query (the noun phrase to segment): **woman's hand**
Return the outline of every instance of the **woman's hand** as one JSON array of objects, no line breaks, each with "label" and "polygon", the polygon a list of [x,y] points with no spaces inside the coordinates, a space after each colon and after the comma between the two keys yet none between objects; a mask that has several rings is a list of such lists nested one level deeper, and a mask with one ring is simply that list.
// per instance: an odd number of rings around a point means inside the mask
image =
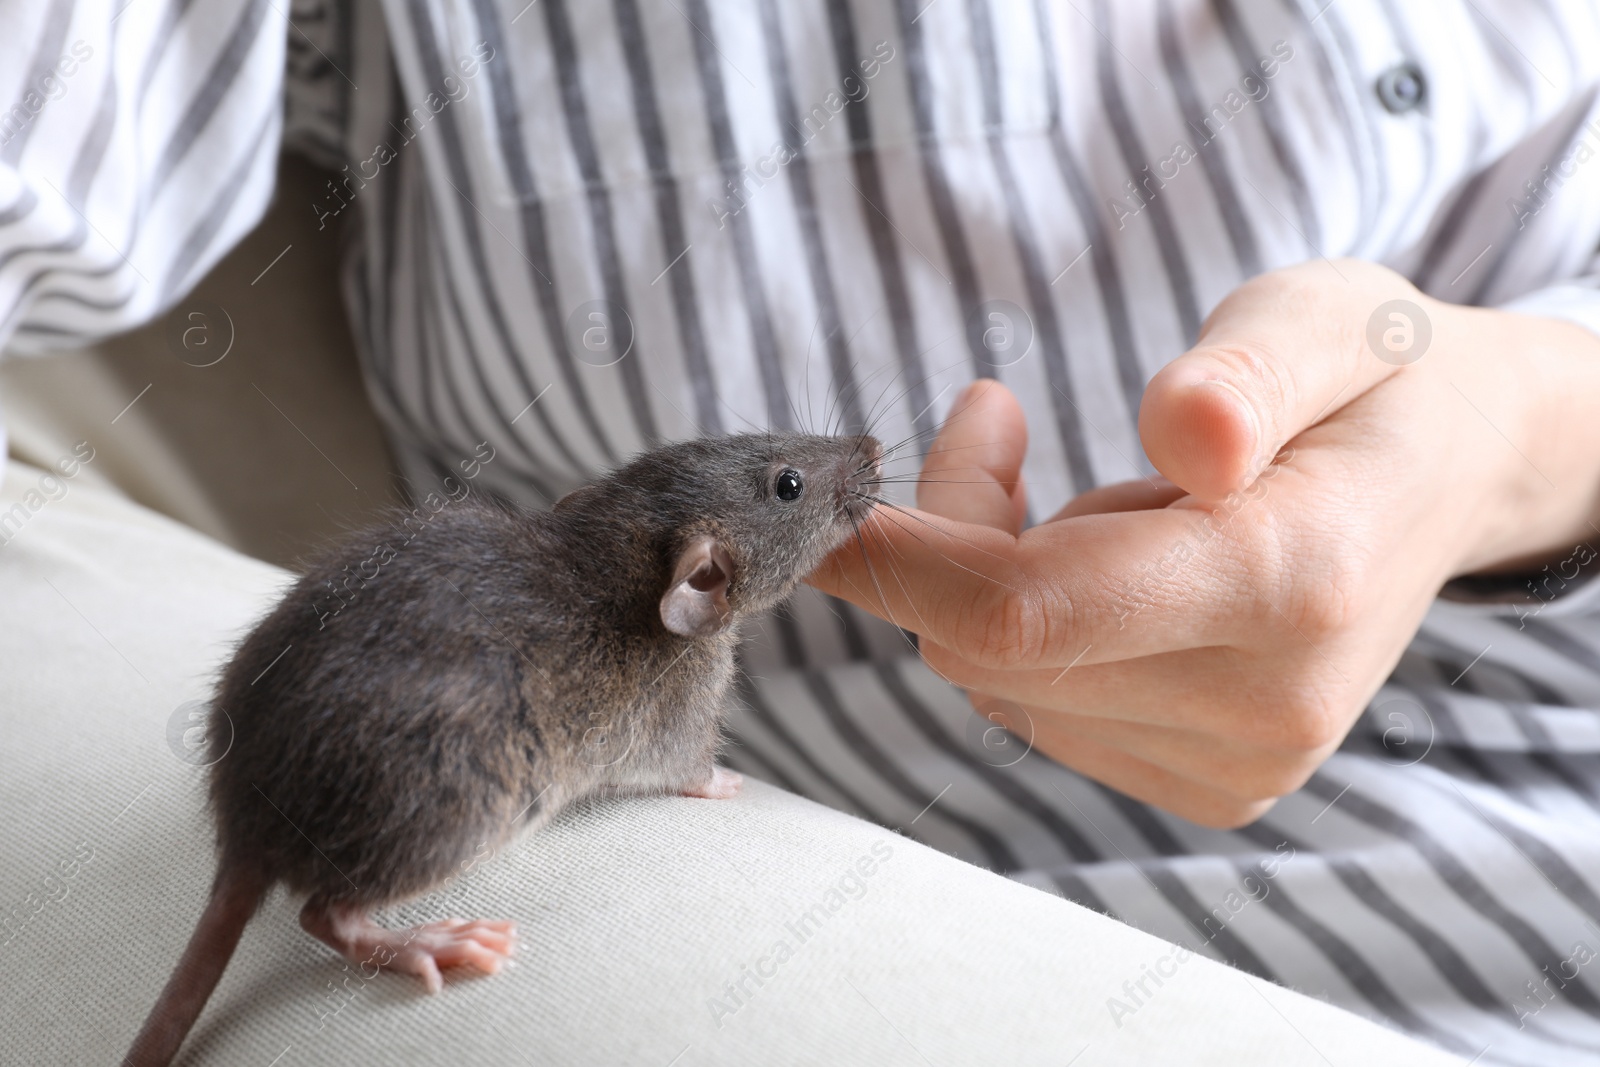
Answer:
[{"label": "woman's hand", "polygon": [[1207,320],[1196,347],[1156,374],[1143,397],[1139,434],[1162,479],[1139,479],[1084,493],[1048,521],[1021,533],[1026,426],[1014,397],[996,382],[976,382],[957,403],[923,467],[916,514],[879,508],[864,530],[867,552],[847,546],[811,579],[814,584],[921,635],[921,653],[933,669],[970,692],[973,703],[1051,757],[1125,793],[1208,826],[1250,823],[1305,780],[1334,751],[1397,661],[1441,585],[1453,575],[1529,563],[1591,534],[1600,479],[1600,340],[1575,325],[1434,301],[1385,268],[1357,261],[1313,262],[1255,278],[1229,296]]}]

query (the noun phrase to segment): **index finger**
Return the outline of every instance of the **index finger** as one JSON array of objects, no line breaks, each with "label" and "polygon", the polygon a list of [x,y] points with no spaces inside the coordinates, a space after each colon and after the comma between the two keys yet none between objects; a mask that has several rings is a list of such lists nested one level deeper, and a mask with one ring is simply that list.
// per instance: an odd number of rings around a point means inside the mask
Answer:
[{"label": "index finger", "polygon": [[879,505],[862,524],[859,539],[834,553],[808,580],[813,585],[937,643],[977,665],[998,670],[1036,669],[1078,662],[1105,662],[1228,643],[1242,632],[1250,613],[1239,611],[1241,583],[1217,513],[1200,506],[1087,515],[1036,526],[1017,536],[985,526],[962,523],[897,505]]}]

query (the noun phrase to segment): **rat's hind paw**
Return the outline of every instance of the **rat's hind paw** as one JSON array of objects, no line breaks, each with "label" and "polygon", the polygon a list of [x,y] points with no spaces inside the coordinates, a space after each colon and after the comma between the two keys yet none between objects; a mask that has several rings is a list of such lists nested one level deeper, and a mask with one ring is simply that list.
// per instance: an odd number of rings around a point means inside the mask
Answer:
[{"label": "rat's hind paw", "polygon": [[728,799],[737,795],[742,785],[742,775],[716,764],[708,781],[687,787],[682,792],[682,796],[710,799]]},{"label": "rat's hind paw", "polygon": [[391,930],[373,923],[364,911],[347,906],[314,902],[309,900],[300,918],[304,928],[361,968],[379,966],[420,976],[431,994],[439,992],[443,985],[441,970],[466,965],[486,974],[497,974],[517,951],[517,932],[515,922],[451,919],[400,930]]},{"label": "rat's hind paw", "polygon": [[431,994],[442,990],[441,969],[468,965],[485,974],[497,974],[517,950],[516,926],[512,922],[450,919],[394,932],[385,931],[396,953],[388,967],[421,976]]}]

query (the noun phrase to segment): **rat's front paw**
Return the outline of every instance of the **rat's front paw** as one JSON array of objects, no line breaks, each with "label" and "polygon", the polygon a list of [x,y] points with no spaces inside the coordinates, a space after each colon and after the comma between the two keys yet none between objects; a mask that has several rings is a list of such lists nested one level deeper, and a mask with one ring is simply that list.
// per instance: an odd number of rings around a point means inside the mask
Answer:
[{"label": "rat's front paw", "polygon": [[714,765],[709,779],[699,784],[687,787],[682,792],[682,796],[710,799],[728,799],[737,795],[742,785],[742,775],[718,765]]}]

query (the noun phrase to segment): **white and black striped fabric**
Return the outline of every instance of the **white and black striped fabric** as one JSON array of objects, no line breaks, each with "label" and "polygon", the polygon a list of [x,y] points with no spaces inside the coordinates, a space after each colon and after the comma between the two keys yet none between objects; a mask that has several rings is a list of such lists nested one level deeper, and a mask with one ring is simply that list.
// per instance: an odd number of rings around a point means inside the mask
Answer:
[{"label": "white and black striped fabric", "polygon": [[[354,0],[296,6],[288,137],[346,168],[314,210],[348,238],[347,290],[371,390],[415,485],[438,481],[488,440],[498,455],[479,481],[516,500],[548,500],[631,452],[666,439],[751,426],[871,428],[891,442],[931,431],[973,376],[997,376],[1020,396],[1034,434],[1025,472],[1040,515],[1087,487],[1147,473],[1134,422],[1144,382],[1192,341],[1206,312],[1249,275],[1314,257],[1355,256],[1387,263],[1443,299],[1567,317],[1600,331],[1600,12],[1594,3],[1529,0],[594,0]],[[740,768],[1490,1064],[1600,1063],[1600,609],[1593,586],[1572,591],[1567,561],[1497,605],[1440,602],[1343,749],[1301,790],[1245,831],[1206,831],[1122,797],[996,736],[959,695],[919,666],[901,635],[851,609],[805,597],[751,640],[728,760]],[[35,299],[13,327],[18,340],[100,327],[81,307]],[[1127,974],[1106,975],[1106,1011],[1128,1024],[1148,1006],[1150,961],[1128,961]],[[79,269],[107,286],[120,272],[79,252]],[[209,204],[229,168],[217,164],[192,203]]]},{"label": "white and black striped fabric", "polygon": [[[1087,487],[1147,472],[1134,424],[1144,381],[1192,340],[1206,311],[1250,274],[1320,255],[1379,259],[1445,299],[1569,315],[1600,327],[1592,269],[1600,234],[1600,169],[1575,160],[1599,149],[1600,19],[1593,5],[1149,0],[1135,3],[956,0],[749,2],[398,0],[354,18],[355,57],[384,55],[364,34],[388,34],[394,71],[358,63],[345,151],[357,161],[346,195],[360,210],[348,283],[375,393],[419,482],[444,475],[482,439],[501,449],[497,488],[522,500],[554,497],[615,460],[661,439],[753,426],[862,426],[891,441],[930,431],[973,375],[999,376],[1022,398],[1034,434],[1025,474],[1042,515]],[[1513,609],[1441,604],[1342,752],[1258,825],[1234,834],[1199,830],[996,739],[960,696],[918,665],[901,638],[854,611],[805,599],[754,641],[728,759],[740,768],[1409,1031],[1483,1063],[1600,1062],[1600,933],[1600,622],[1582,595],[1522,621]],[[1389,111],[1377,83],[1408,62],[1427,83],[1423,107]],[[1107,1011],[1130,1024],[1144,997],[1108,975]],[[991,327],[1032,335],[997,345],[984,343]],[[462,58],[493,53],[469,80]]]},{"label": "white and black striped fabric", "polygon": [[0,114],[0,346],[13,353],[34,353],[119,332],[154,318],[184,294],[259,219],[271,195],[283,118],[286,12],[268,0],[5,0],[0,5]]}]

